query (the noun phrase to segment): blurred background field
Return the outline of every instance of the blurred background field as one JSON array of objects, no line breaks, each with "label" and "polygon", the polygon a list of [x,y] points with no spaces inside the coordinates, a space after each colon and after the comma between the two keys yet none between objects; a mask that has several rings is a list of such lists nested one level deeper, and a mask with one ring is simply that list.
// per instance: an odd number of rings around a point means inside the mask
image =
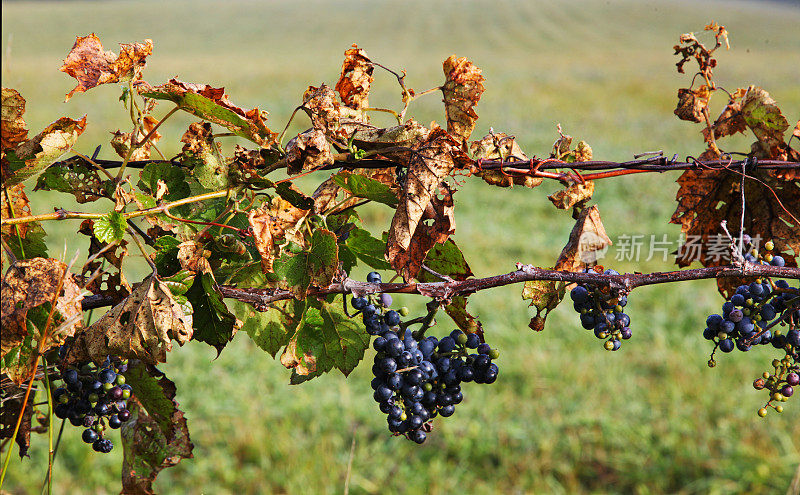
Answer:
[{"label": "blurred background field", "polygon": [[[179,401],[188,418],[195,457],[161,473],[155,485],[160,493],[343,493],[352,443],[350,493],[785,493],[800,463],[800,404],[791,399],[782,415],[755,416],[765,397],[750,385],[774,357],[771,347],[722,357],[714,370],[706,366],[710,349],[701,336],[705,318],[722,304],[712,281],[637,289],[629,299],[634,337],[613,355],[581,327],[568,303],[553,312],[543,333],[535,334],[526,327],[530,315],[516,285],[471,296],[471,308],[483,321],[488,341],[501,350],[499,380],[492,386],[469,386],[455,416],[437,423],[424,447],[391,436],[371,396],[369,365],[360,367],[347,379],[335,373],[301,386],[288,386],[288,372],[240,333],[216,361],[213,348],[194,342],[173,352],[162,369],[177,383]],[[595,158],[624,160],[639,152],[662,149],[668,154],[697,155],[703,150],[700,128],[673,117],[677,88],[688,86],[689,76],[676,74],[672,47],[681,33],[700,30],[712,20],[729,27],[732,50],[718,52],[717,82],[729,90],[755,83],[769,91],[792,123],[800,117],[800,10],[797,3],[612,1],[575,0],[564,2],[289,1],[179,2],[2,2],[2,84],[19,90],[27,100],[26,120],[33,135],[57,117],[88,115],[88,127],[76,148],[87,154],[103,143],[102,156],[111,158],[108,132],[128,126],[116,85],[100,87],[61,103],[75,81],[56,70],[77,36],[95,32],[110,50],[118,51],[117,43],[153,38],[155,47],[144,76],[153,84],[172,77],[224,87],[235,104],[269,110],[272,129],[281,129],[308,85],[337,82],[343,51],[355,42],[382,65],[408,70],[407,83],[419,91],[442,84],[441,62],[451,54],[468,57],[483,70],[487,90],[479,104],[476,139],[492,129],[514,134],[528,154],[546,155],[557,135],[555,126],[593,146]],[[536,189],[501,190],[470,179],[457,193],[457,240],[478,277],[509,271],[516,261],[552,266],[573,224],[568,213],[554,209],[546,197],[558,184],[546,183]],[[644,174],[599,181],[595,195],[610,237],[640,234],[678,239],[679,227],[666,223],[674,210],[677,174]],[[55,467],[56,493],[117,493],[122,449],[100,456],[79,441],[80,429],[67,427]],[[5,487],[10,493],[38,493],[46,470],[46,437],[34,436],[30,459],[12,461]],[[47,225],[51,256],[88,247],[74,235],[77,222]],[[392,77],[377,70],[371,104],[399,108],[399,91]],[[439,96],[431,95],[413,103],[409,114],[422,122],[445,121]],[[163,126],[161,148],[168,155],[180,150],[179,138],[192,119],[181,116]],[[657,258],[638,262],[607,260],[619,271],[666,270],[674,265]],[[53,206],[76,207],[65,195],[33,193],[34,213],[50,212]],[[391,211],[374,207],[366,218],[374,234],[388,228]],[[737,137],[726,145],[729,150],[748,151],[750,138]],[[420,309],[420,300],[397,297],[403,304]],[[136,281],[144,273],[141,265],[128,273]],[[450,331],[450,321],[442,316],[439,328]],[[108,203],[80,207],[106,209]]]}]

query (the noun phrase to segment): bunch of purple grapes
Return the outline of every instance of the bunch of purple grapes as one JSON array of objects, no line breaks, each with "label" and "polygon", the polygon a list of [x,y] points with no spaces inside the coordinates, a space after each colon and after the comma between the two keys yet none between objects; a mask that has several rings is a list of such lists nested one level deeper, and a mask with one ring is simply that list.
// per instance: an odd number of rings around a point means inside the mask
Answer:
[{"label": "bunch of purple grapes", "polygon": [[[581,325],[588,330],[593,330],[595,336],[599,339],[605,340],[604,348],[611,351],[617,351],[621,346],[621,340],[631,339],[632,333],[630,326],[630,317],[624,312],[624,308],[627,304],[627,295],[614,295],[611,291],[605,291],[601,288],[582,284],[578,284],[570,293],[574,308],[580,315]],[[603,274],[610,275],[620,275],[617,271],[608,268]]]},{"label": "bunch of purple grapes", "polygon": [[[404,328],[401,317],[408,313],[403,307],[400,312],[388,309],[392,302],[389,294],[381,294],[376,305],[371,302],[369,297],[355,297],[351,306],[362,312],[365,325],[369,334],[377,336],[372,345],[377,352],[372,369],[374,397],[382,412],[387,415],[388,428],[394,435],[402,435],[419,444],[423,443],[431,429],[432,420],[437,416],[449,417],[455,412],[455,406],[463,401],[462,383],[469,382],[490,384],[496,381],[500,368],[492,361],[499,356],[499,352],[483,342],[477,333],[465,333],[458,328],[441,339]],[[380,283],[380,275],[376,272],[371,272],[366,279],[372,283]]]},{"label": "bunch of purple grapes", "polygon": [[125,381],[123,373],[127,371],[128,361],[115,356],[110,356],[99,367],[90,362],[74,366],[60,368],[62,385],[53,391],[54,413],[59,418],[68,420],[73,426],[85,428],[82,434],[83,441],[92,445],[93,450],[103,453],[109,453],[113,448],[113,442],[103,436],[107,428],[117,429],[132,416],[127,407],[127,400],[131,397],[132,389]]}]

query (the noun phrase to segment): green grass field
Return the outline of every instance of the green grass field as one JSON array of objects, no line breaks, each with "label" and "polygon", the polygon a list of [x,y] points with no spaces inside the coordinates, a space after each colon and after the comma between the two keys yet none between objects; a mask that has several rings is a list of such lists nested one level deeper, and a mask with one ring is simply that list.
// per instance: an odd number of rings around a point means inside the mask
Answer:
[{"label": "green grass field", "polygon": [[[768,348],[723,357],[715,369],[707,368],[709,347],[701,335],[706,316],[722,304],[712,281],[637,289],[629,299],[634,337],[613,355],[581,327],[568,303],[553,312],[543,333],[535,334],[526,327],[530,315],[516,285],[473,295],[471,306],[485,324],[488,340],[501,350],[499,380],[491,387],[469,386],[455,416],[440,422],[424,447],[391,437],[371,395],[369,366],[362,366],[347,379],[334,373],[301,386],[288,386],[288,372],[240,334],[215,361],[215,350],[195,341],[173,352],[162,369],[176,382],[195,446],[195,457],[161,473],[155,487],[162,493],[251,494],[274,493],[343,493],[352,444],[351,493],[683,493],[688,494],[785,493],[800,463],[800,404],[791,399],[783,414],[761,419],[754,414],[765,399],[749,385],[774,358]],[[560,122],[565,132],[590,143],[598,159],[628,159],[635,153],[657,149],[683,156],[703,151],[700,129],[673,116],[677,88],[687,86],[689,78],[676,73],[671,49],[682,32],[699,31],[712,19],[729,27],[732,50],[718,54],[717,82],[729,90],[755,83],[769,90],[791,122],[800,117],[800,9],[788,3],[615,1],[499,2],[352,1],[338,2],[2,2],[2,86],[17,88],[28,101],[26,120],[33,134],[60,116],[88,116],[89,126],[76,147],[86,154],[102,143],[109,158],[108,132],[127,125],[117,86],[100,87],[61,104],[74,81],[57,70],[76,36],[96,32],[108,49],[117,51],[117,43],[153,38],[156,47],[145,75],[154,84],[172,77],[224,87],[236,104],[270,110],[272,127],[280,129],[309,84],[336,83],[343,51],[355,41],[381,64],[408,70],[408,84],[419,91],[442,84],[441,62],[452,53],[468,57],[483,69],[487,90],[477,108],[480,118],[474,137],[485,135],[489,127],[516,135],[528,154],[547,155]],[[546,197],[558,184],[501,190],[471,179],[457,192],[457,240],[478,277],[509,271],[517,261],[552,266],[573,224],[568,213],[554,209]],[[679,227],[666,223],[674,210],[677,174],[641,175],[598,181],[596,195],[609,236],[641,234],[677,239]],[[80,442],[80,429],[67,427],[55,467],[56,494],[102,494],[118,492],[122,449],[100,456]],[[13,494],[38,493],[46,470],[46,436],[35,436],[30,459],[12,461],[4,489]],[[77,223],[49,225],[51,255],[87,249],[84,241],[73,243]],[[392,77],[378,72],[371,104],[397,107],[399,91]],[[431,95],[414,103],[409,113],[422,122],[445,121],[439,96]],[[162,150],[173,154],[190,117],[172,118],[163,129]],[[35,214],[75,205],[63,195],[33,194]],[[647,262],[608,261],[621,271],[661,271],[675,266],[658,258]],[[374,233],[388,228],[391,211],[374,207],[367,218]],[[728,148],[747,151],[751,138],[736,137]],[[421,301],[397,297],[404,304],[420,309]]]}]

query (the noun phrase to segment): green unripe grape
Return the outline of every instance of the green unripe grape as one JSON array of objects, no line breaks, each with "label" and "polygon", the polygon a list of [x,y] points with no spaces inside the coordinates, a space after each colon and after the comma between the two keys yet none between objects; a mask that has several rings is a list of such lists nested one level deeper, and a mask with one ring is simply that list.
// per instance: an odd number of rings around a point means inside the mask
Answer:
[{"label": "green unripe grape", "polygon": [[107,391],[111,389],[114,385],[111,383],[103,383],[103,389]]},{"label": "green unripe grape", "polygon": [[119,385],[123,385],[125,382],[126,381],[124,375],[120,374],[118,374],[116,378],[116,383]]},{"label": "green unripe grape", "polygon": [[776,359],[773,359],[772,364],[773,367],[776,368],[780,367],[781,363],[780,360]]},{"label": "green unripe grape", "polygon": [[765,372],[762,374],[763,378],[768,379],[770,378],[770,374],[767,372]]},{"label": "green unripe grape", "polygon": [[751,314],[751,312],[749,308],[743,308],[742,310],[742,314],[745,316],[750,316]]},{"label": "green unripe grape", "polygon": [[783,397],[782,393],[776,392],[772,394],[772,399],[776,401],[781,401]]},{"label": "green unripe grape", "polygon": [[404,411],[403,414],[402,412],[399,419],[402,421],[405,421],[407,419],[407,415]]},{"label": "green unripe grape", "polygon": [[608,333],[606,332],[601,332],[598,336],[600,339],[604,339],[608,337]]},{"label": "green unripe grape", "polygon": [[128,399],[131,397],[131,391],[126,389],[125,388],[122,392],[122,398],[127,400]]},{"label": "green unripe grape", "polygon": [[725,332],[719,332],[718,335],[717,335],[720,340],[724,340],[728,338],[728,334]]},{"label": "green unripe grape", "polygon": [[604,347],[605,349],[610,351],[612,350],[614,346],[612,340],[611,342],[610,340],[605,342]]},{"label": "green unripe grape", "polygon": [[433,388],[432,384],[429,382],[427,382],[423,384],[423,390],[425,390],[427,392],[431,391]]},{"label": "green unripe grape", "polygon": [[93,393],[88,396],[88,399],[90,403],[96,403],[99,399],[98,395]]},{"label": "green unripe grape", "polygon": [[771,262],[773,258],[773,255],[769,253],[763,256],[764,260],[768,262]]},{"label": "green unripe grape", "polygon": [[460,333],[455,340],[456,340],[457,344],[462,345],[462,346],[466,344],[468,339],[467,335],[464,333]]},{"label": "green unripe grape", "polygon": [[404,306],[399,309],[399,314],[404,317],[408,315],[410,311],[409,310],[408,308]]},{"label": "green unripe grape", "polygon": [[783,412],[783,406],[779,405],[778,404],[775,408],[776,412],[781,413]]},{"label": "green unripe grape", "polygon": [[489,353],[489,357],[492,359],[496,359],[498,358],[500,354],[499,350],[495,349],[491,349]]},{"label": "green unripe grape", "polygon": [[758,410],[758,416],[762,417],[762,418],[766,416],[767,414],[767,410],[766,408],[762,408]]},{"label": "green unripe grape", "polygon": [[616,313],[621,313],[623,312],[623,308],[620,304],[616,305],[614,309]]},{"label": "green unripe grape", "polygon": [[764,248],[768,251],[772,251],[774,248],[774,244],[772,240],[768,241],[764,244]]},{"label": "green unripe grape", "polygon": [[745,301],[746,305],[751,306],[754,304],[754,300],[751,298],[749,298]]}]

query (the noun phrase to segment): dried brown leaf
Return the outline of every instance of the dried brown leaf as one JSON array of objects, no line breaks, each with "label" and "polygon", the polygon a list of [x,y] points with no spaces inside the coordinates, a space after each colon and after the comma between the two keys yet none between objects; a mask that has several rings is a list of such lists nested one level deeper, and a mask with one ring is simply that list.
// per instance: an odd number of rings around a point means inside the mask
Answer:
[{"label": "dried brown leaf", "polygon": [[453,191],[443,181],[439,186],[439,196],[434,195],[425,210],[411,240],[408,249],[403,249],[397,244],[392,244],[387,247],[387,258],[394,269],[407,281],[416,278],[419,271],[428,253],[435,245],[444,243],[455,231],[454,204],[452,195]]},{"label": "dried brown leaf", "polygon": [[340,77],[336,84],[335,89],[341,97],[342,101],[347,107],[360,111],[369,106],[368,99],[370,89],[373,79],[372,75],[374,70],[374,66],[364,50],[353,44],[352,48],[346,49]]},{"label": "dried brown leaf", "polygon": [[2,177],[6,185],[10,186],[21,182],[39,174],[72,148],[79,137],[86,128],[86,115],[80,120],[75,120],[67,117],[63,117],[54,122],[33,138],[22,143],[14,150],[17,157],[24,161],[24,165],[11,174],[7,155],[4,153],[2,159]]},{"label": "dried brown leaf", "polygon": [[[2,338],[1,351],[3,356],[12,348],[20,344],[28,334],[27,317],[30,310],[47,303],[56,302],[57,316],[52,322],[49,337],[42,351],[46,351],[63,343],[66,338],[74,334],[76,329],[83,324],[80,318],[56,333],[52,332],[62,323],[74,316],[82,314],[81,303],[81,291],[73,279],[72,275],[66,272],[68,266],[55,259],[34,258],[16,262],[9,267],[2,281]],[[63,278],[63,284],[60,292],[56,293]]]},{"label": "dried brown leaf", "polygon": [[[512,161],[527,161],[528,157],[517,143],[514,136],[510,136],[504,133],[493,133],[485,136],[481,139],[470,143],[470,153],[474,159]],[[518,175],[510,175],[498,170],[479,170],[477,174],[488,184],[504,187],[512,187],[516,184],[531,188],[538,186],[543,182],[543,178]]]},{"label": "dried brown leaf", "polygon": [[153,47],[153,40],[147,39],[142,43],[120,44],[121,50],[117,57],[112,51],[104,51],[102,44],[97,36],[93,33],[84,37],[78,36],[72,49],[67,56],[62,66],[59,70],[73,77],[78,81],[78,85],[66,95],[65,102],[78,92],[83,92],[102,84],[124,82],[141,77],[141,72],[146,64],[146,57],[152,53]]},{"label": "dried brown leaf", "polygon": [[[745,95],[747,90],[740,88],[732,94],[728,103],[712,125],[715,140],[723,137],[733,135],[739,132],[744,133],[747,127],[746,123],[741,112],[743,102],[741,98]],[[702,130],[706,142],[710,143],[710,129],[707,127]]]},{"label": "dried brown leaf", "polygon": [[[698,239],[703,249],[697,252],[692,249],[680,250],[676,261],[681,268],[687,266],[697,260],[704,266],[718,266],[730,263],[729,257],[709,253],[708,246],[723,233],[719,224],[725,219],[732,234],[738,234],[742,213],[741,174],[722,170],[687,170],[678,179],[677,208],[669,222],[681,225],[681,231],[687,239]],[[794,257],[800,254],[800,222],[797,207],[800,203],[800,180],[781,181],[762,171],[757,170],[748,174],[755,178],[746,180],[744,189],[746,210],[744,217],[744,232],[754,237],[759,236],[762,242],[772,239],[778,252],[789,253],[785,257],[788,265],[795,265]],[[735,289],[740,282],[732,277],[718,280],[720,292],[728,292]]]},{"label": "dried brown leaf", "polygon": [[[111,145],[117,154],[121,157],[125,158],[130,150],[132,133],[128,133],[117,130],[112,133]],[[151,153],[151,148],[161,138],[161,134],[156,131],[145,143],[133,150],[130,156],[130,161],[141,161],[150,159]],[[156,125],[158,121],[148,114],[143,119],[143,128],[137,133],[136,142],[141,142]]]},{"label": "dried brown leaf", "polygon": [[[1,207],[0,212],[3,220],[10,218],[23,217],[31,215],[30,203],[24,191],[24,185],[20,183],[10,187],[6,188],[0,196]],[[31,226],[30,222],[16,225],[11,225],[3,224],[1,230],[3,236],[19,235],[23,240],[26,236]]]},{"label": "dried brown leaf", "polygon": [[557,261],[554,269],[573,272],[581,271],[584,267],[596,264],[598,260],[604,256],[609,246],[613,244],[607,235],[602,222],[597,205],[582,209],[570,234],[569,239],[562,251]]},{"label": "dried brown leaf", "polygon": [[316,169],[328,165],[333,164],[334,161],[330,146],[323,131],[318,129],[312,129],[299,134],[288,143],[286,147],[287,170],[289,174],[296,174],[302,171]]},{"label": "dried brown leaf", "polygon": [[445,83],[442,88],[448,125],[447,129],[450,134],[459,138],[462,142],[466,142],[473,130],[478,116],[473,108],[478,102],[485,89],[483,83],[484,79],[479,68],[465,58],[457,58],[452,54],[443,64],[443,69],[446,79]]},{"label": "dried brown leaf", "polygon": [[579,203],[584,202],[592,197],[594,190],[594,182],[590,180],[580,183],[572,183],[566,188],[558,191],[548,196],[548,198],[554,205],[557,209],[568,209]]},{"label": "dried brown leaf", "polygon": [[249,212],[248,217],[249,224],[253,234],[253,239],[257,249],[261,257],[261,265],[263,273],[271,273],[273,270],[273,264],[275,256],[271,227],[273,223],[269,212],[258,209],[254,209]]},{"label": "dried brown leaf", "polygon": [[704,121],[703,111],[706,110],[711,92],[707,86],[703,85],[696,90],[686,88],[679,88],[678,95],[679,102],[674,112],[681,120],[685,120],[693,122],[700,122]]},{"label": "dried brown leaf", "polygon": [[168,286],[155,275],[151,275],[141,282],[127,298],[103,315],[100,319],[78,335],[74,344],[70,348],[67,359],[70,363],[88,359],[98,363],[103,361],[107,355],[116,355],[140,360],[152,365],[166,361],[166,352],[172,349],[172,338],[182,345],[190,340],[193,334],[192,316],[184,313],[182,306],[173,297]]},{"label": "dried brown leaf", "polygon": [[0,149],[4,152],[9,149],[13,149],[26,140],[28,131],[25,127],[25,122],[23,117],[25,110],[26,101],[15,89],[2,87],[2,112],[1,116],[2,126],[0,144]]},{"label": "dried brown leaf", "polygon": [[440,129],[432,131],[426,144],[415,149],[410,161],[404,190],[400,202],[393,218],[389,233],[387,247],[387,259],[391,260],[393,253],[409,250],[418,225],[442,180],[449,175],[456,165],[454,154],[460,145],[455,142],[454,138]]}]

